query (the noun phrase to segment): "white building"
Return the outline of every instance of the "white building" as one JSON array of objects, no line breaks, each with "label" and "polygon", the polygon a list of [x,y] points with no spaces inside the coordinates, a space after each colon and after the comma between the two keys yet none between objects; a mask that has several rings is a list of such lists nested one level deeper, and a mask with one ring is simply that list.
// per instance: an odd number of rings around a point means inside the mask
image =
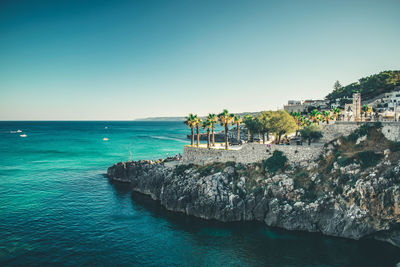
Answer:
[{"label": "white building", "polygon": [[284,105],[284,110],[290,113],[291,112],[300,112],[298,113],[308,112],[309,107],[310,108],[316,108],[320,110],[327,110],[330,108],[328,104],[329,104],[329,100],[306,100],[302,101],[294,100],[289,100],[287,105]]},{"label": "white building", "polygon": [[387,106],[388,110],[392,111],[399,106],[400,106],[400,90],[398,91],[394,91],[389,93],[385,93],[383,99],[382,97],[381,103],[387,104]]}]

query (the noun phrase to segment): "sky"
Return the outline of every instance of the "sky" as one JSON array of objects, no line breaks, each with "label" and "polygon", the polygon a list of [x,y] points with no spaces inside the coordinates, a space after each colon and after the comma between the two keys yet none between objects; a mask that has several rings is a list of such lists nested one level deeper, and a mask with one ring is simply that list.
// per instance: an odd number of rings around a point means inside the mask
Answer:
[{"label": "sky", "polygon": [[290,99],[321,99],[330,92],[336,79],[346,85],[366,76],[386,70],[400,70],[400,1],[296,0],[266,1],[210,0],[118,0],[114,1],[62,0],[0,0],[0,120],[127,120],[157,116],[184,116],[191,112],[201,115],[221,112],[225,107],[231,112],[260,111],[280,108]]}]

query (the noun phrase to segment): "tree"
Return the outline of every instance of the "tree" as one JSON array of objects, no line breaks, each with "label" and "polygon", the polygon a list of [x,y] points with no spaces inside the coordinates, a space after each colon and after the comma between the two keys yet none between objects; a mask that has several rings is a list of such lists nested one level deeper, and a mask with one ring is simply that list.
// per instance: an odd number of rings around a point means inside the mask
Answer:
[{"label": "tree", "polygon": [[224,109],[222,113],[218,114],[218,117],[222,127],[223,126],[224,126],[225,134],[225,149],[228,150],[228,128],[229,124],[231,124],[234,120],[234,114],[230,114],[227,109]]},{"label": "tree", "polygon": [[333,89],[335,90],[333,91],[337,91],[337,92],[341,90],[343,87],[338,80],[334,83]]},{"label": "tree", "polygon": [[241,119],[240,115],[236,115],[235,114],[233,123],[236,124],[237,128],[237,141],[240,142],[240,125],[243,120]]},{"label": "tree", "polygon": [[335,107],[331,112],[333,113],[333,117],[336,121],[337,120],[339,115],[341,112],[341,110],[339,108]]},{"label": "tree", "polygon": [[210,129],[212,126],[212,122],[208,119],[206,119],[206,120],[202,122],[201,127],[202,125],[203,130],[206,130],[207,134],[207,148],[210,148]]},{"label": "tree", "polygon": [[298,134],[298,131],[302,126],[304,122],[304,116],[302,115],[298,112],[290,112],[290,114],[294,119],[296,123],[297,126],[296,131],[296,138]]},{"label": "tree", "polygon": [[270,121],[272,117],[274,112],[270,111],[263,111],[257,116],[257,120],[256,123],[258,124],[257,127],[259,131],[262,135],[262,140],[264,145],[265,143],[265,135],[267,135],[267,139],[269,142],[269,133],[271,130],[271,125]]},{"label": "tree", "polygon": [[251,130],[254,117],[248,114],[245,116],[243,121],[248,131],[248,135],[247,140],[249,141],[251,140],[250,136],[251,138]]},{"label": "tree", "polygon": [[218,123],[218,118],[216,114],[209,114],[207,118],[207,120],[209,120],[211,124],[212,136],[212,146],[215,146],[215,133],[214,135],[215,124]]},{"label": "tree", "polygon": [[361,113],[362,117],[364,114],[364,121],[365,119],[367,114],[371,113],[372,112],[372,108],[369,106],[365,104],[365,106],[364,104],[361,108]]},{"label": "tree", "polygon": [[201,119],[196,115],[194,115],[194,125],[196,128],[197,139],[196,140],[196,146],[199,147],[200,141],[200,135],[199,128],[201,124]]},{"label": "tree", "polygon": [[314,124],[311,125],[306,127],[301,130],[300,133],[303,139],[308,141],[308,145],[310,145],[312,140],[316,140],[322,137],[322,133],[319,126]]},{"label": "tree", "polygon": [[368,100],[385,93],[395,91],[396,87],[400,86],[400,71],[398,70],[396,71],[385,71],[366,77],[359,79],[358,82],[355,82],[340,88],[341,89],[337,90],[338,87],[334,86],[333,91],[325,97],[327,99],[334,102],[337,99],[351,98],[354,91],[359,91],[362,95],[364,100]]},{"label": "tree", "polygon": [[286,111],[280,110],[272,113],[272,115],[270,119],[270,127],[271,131],[275,133],[278,137],[277,143],[280,143],[281,137],[284,134],[290,133],[295,131],[297,127],[296,123],[292,116],[289,115]]},{"label": "tree", "polygon": [[189,116],[186,117],[184,123],[185,124],[189,127],[191,128],[191,146],[195,145],[194,144],[194,130],[196,118],[197,116],[193,115],[195,114],[190,113]]},{"label": "tree", "polygon": [[331,111],[323,111],[322,114],[322,120],[327,124],[329,124],[329,120],[333,119],[332,118],[330,112]]},{"label": "tree", "polygon": [[312,121],[312,122],[316,123],[319,122],[321,116],[321,112],[316,109],[314,109],[309,113],[309,117]]}]

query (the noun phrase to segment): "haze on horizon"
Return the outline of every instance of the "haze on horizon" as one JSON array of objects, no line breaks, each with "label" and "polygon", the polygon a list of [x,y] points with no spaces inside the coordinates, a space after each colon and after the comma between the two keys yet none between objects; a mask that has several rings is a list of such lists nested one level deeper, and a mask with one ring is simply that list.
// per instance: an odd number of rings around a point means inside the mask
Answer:
[{"label": "haze on horizon", "polygon": [[280,108],[289,99],[322,98],[332,90],[333,83],[338,80],[344,85],[380,71],[400,69],[400,15],[400,1],[289,1],[227,1],[183,1],[104,1],[47,0],[19,1],[0,1],[0,120],[127,120],[146,117],[184,116],[191,112],[203,115],[227,108],[232,112],[255,111]]}]

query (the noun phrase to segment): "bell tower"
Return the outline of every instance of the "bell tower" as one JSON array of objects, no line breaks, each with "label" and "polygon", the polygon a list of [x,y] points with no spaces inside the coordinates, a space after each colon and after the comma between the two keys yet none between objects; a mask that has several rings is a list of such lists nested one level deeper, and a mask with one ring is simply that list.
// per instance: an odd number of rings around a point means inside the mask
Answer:
[{"label": "bell tower", "polygon": [[354,121],[360,121],[361,119],[361,94],[359,93],[354,93],[353,96],[353,115]]}]

